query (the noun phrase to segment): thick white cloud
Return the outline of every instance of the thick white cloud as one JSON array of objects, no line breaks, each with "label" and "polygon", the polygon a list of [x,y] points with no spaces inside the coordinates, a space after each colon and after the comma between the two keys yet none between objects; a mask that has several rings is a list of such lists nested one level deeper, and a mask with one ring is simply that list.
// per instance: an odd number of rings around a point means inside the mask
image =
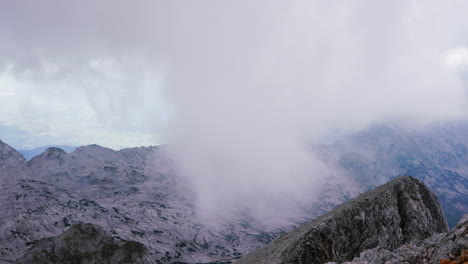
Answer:
[{"label": "thick white cloud", "polygon": [[5,93],[0,93],[0,96],[14,96],[17,94],[13,92],[3,92]]},{"label": "thick white cloud", "polygon": [[154,34],[145,34],[152,27],[150,22],[153,12],[150,1],[142,2],[142,6],[124,1],[82,1],[74,3],[65,3],[61,1],[45,0],[46,1],[2,2],[0,6],[0,93],[9,93],[14,92],[18,95],[13,98],[1,97],[0,124],[39,134],[51,135],[40,139],[32,145],[40,145],[53,143],[70,144],[85,144],[96,143],[117,148],[125,146],[156,144],[162,143],[161,132],[172,111],[170,106],[164,99],[163,93],[165,69],[160,68],[160,63],[154,59]]},{"label": "thick white cloud", "polygon": [[237,205],[246,206],[272,220],[271,214],[290,209],[291,205],[314,198],[314,189],[324,178],[337,173],[325,168],[304,146],[315,142],[334,129],[347,130],[359,129],[374,122],[401,122],[413,126],[439,120],[466,117],[466,87],[461,78],[459,69],[447,66],[443,55],[448,49],[466,43],[468,20],[462,10],[467,10],[467,3],[457,1],[450,4],[434,1],[274,1],[262,2],[254,1],[249,4],[216,2],[180,6],[183,19],[171,28],[177,37],[173,49],[174,68],[169,93],[177,111],[171,127],[172,135],[184,174],[193,181],[198,191],[200,206],[212,214]]},{"label": "thick white cloud", "polygon": [[96,143],[115,148],[142,145],[153,145],[161,142],[158,124],[165,124],[170,107],[162,99],[160,86],[162,79],[139,69],[130,69],[109,59],[90,60],[89,65],[80,66],[78,71],[71,75],[56,77],[47,76],[58,70],[52,66],[48,69],[40,68],[46,72],[40,76],[15,75],[9,67],[0,76],[0,87],[6,91],[15,91],[2,93],[15,96],[0,96],[0,124],[14,127],[31,132],[36,135],[43,135],[34,142],[24,143],[33,146],[56,143],[78,145]]},{"label": "thick white cloud", "polygon": [[468,65],[468,47],[457,47],[446,51],[445,57],[446,55],[445,61],[448,65],[455,66],[461,66]]}]

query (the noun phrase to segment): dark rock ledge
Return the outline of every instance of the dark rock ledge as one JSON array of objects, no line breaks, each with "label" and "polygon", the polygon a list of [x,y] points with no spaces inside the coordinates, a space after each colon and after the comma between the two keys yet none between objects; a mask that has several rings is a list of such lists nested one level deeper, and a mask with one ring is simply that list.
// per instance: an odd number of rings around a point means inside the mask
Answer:
[{"label": "dark rock ledge", "polygon": [[54,237],[43,239],[37,242],[21,257],[14,262],[17,264],[46,264],[50,263],[73,264],[77,263],[84,264],[107,264],[140,263],[148,263],[145,257],[147,249],[143,244],[133,241],[129,241],[111,237],[100,227],[90,224],[78,224],[73,226],[61,235]]}]

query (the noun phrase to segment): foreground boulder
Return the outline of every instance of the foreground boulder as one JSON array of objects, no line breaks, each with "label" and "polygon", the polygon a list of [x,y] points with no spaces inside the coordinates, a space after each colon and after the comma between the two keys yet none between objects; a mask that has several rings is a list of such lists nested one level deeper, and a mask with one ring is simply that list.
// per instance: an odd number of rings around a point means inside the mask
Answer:
[{"label": "foreground boulder", "polygon": [[350,261],[364,251],[370,249],[379,248],[391,251],[413,241],[419,241],[432,236],[437,233],[443,233],[448,231],[448,226],[436,196],[420,181],[410,176],[401,176],[373,190],[363,194],[347,202],[328,213],[276,239],[264,248],[255,251],[240,259],[236,264],[247,264],[260,263],[271,264],[302,263],[306,264],[313,263],[341,262]]},{"label": "foreground boulder", "polygon": [[146,249],[144,245],[138,242],[118,239],[108,236],[100,227],[89,224],[76,224],[62,234],[56,237],[42,239],[34,244],[22,257],[14,262],[18,264],[46,264],[51,263],[74,264],[74,263],[87,264],[110,263],[108,264],[139,263],[148,263],[145,259]]}]

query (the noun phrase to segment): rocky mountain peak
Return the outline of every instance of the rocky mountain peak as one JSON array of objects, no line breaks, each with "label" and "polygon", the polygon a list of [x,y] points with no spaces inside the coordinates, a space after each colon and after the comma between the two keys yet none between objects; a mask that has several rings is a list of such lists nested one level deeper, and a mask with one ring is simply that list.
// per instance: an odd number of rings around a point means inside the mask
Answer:
[{"label": "rocky mountain peak", "polygon": [[8,145],[0,140],[0,169],[11,168],[16,168],[22,166],[26,161],[22,154],[21,154],[13,148]]},{"label": "rocky mountain peak", "polygon": [[66,153],[63,149],[55,147],[50,147],[49,149],[48,147],[44,153],[44,155],[48,157],[49,158],[60,158],[61,156],[66,154]]},{"label": "rocky mountain peak", "polygon": [[281,263],[326,263],[331,261],[342,262],[351,260],[365,250],[379,247],[383,249],[393,250],[407,243],[427,238],[437,233],[447,232],[448,227],[437,198],[422,182],[410,176],[401,176],[373,190],[363,194],[347,202],[328,213],[278,238],[264,248],[257,250],[240,259],[236,264],[266,263],[270,264]]},{"label": "rocky mountain peak", "polygon": [[95,153],[104,152],[111,152],[115,151],[111,149],[106,147],[103,147],[99,145],[95,144],[90,144],[92,145],[81,146],[79,147],[74,151],[79,152],[90,152]]},{"label": "rocky mountain peak", "polygon": [[39,155],[36,156],[27,162],[26,165],[28,167],[34,167],[38,165],[43,166],[46,164],[51,163],[55,164],[58,163],[62,164],[64,159],[67,154],[64,150],[56,147],[48,147],[44,152]]}]

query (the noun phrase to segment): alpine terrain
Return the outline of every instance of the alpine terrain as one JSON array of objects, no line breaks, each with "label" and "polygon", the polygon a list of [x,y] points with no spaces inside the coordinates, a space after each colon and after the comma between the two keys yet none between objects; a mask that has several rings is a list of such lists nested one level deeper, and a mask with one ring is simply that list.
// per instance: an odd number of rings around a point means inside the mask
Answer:
[{"label": "alpine terrain", "polygon": [[[41,250],[46,250],[51,261],[72,256],[86,258],[87,263],[100,263],[104,258],[114,262],[137,259],[141,262],[148,260],[158,263],[195,263],[230,262],[265,245],[280,235],[327,212],[348,199],[393,179],[398,175],[411,175],[425,183],[429,189],[413,178],[404,178],[403,190],[394,187],[386,191],[379,190],[386,194],[377,199],[354,201],[338,208],[333,212],[351,212],[352,218],[342,217],[323,222],[329,215],[314,220],[314,236],[320,237],[320,247],[329,247],[329,236],[339,240],[337,248],[321,257],[320,261],[350,261],[368,248],[372,254],[377,246],[390,252],[413,242],[431,238],[434,233],[446,231],[444,213],[450,227],[454,226],[468,210],[466,199],[468,192],[468,125],[464,123],[439,125],[423,130],[411,130],[389,125],[376,126],[344,137],[327,144],[320,144],[314,149],[327,165],[354,179],[355,184],[348,185],[328,183],[318,200],[306,210],[301,218],[295,218],[285,225],[278,226],[266,225],[254,219],[245,211],[241,211],[231,219],[217,225],[208,225],[197,217],[193,194],[184,179],[178,177],[165,146],[130,148],[117,151],[96,145],[82,146],[69,153],[57,147],[49,147],[42,153],[28,160],[16,150],[0,140],[0,263],[26,263],[35,258],[44,258]],[[403,211],[412,215],[413,208],[427,208],[419,218],[427,222],[409,223],[398,221]],[[93,241],[102,247],[84,248],[69,252],[68,247],[82,241]],[[76,241],[66,242],[72,234],[80,234],[80,230],[88,230]],[[366,204],[369,208],[360,213],[361,207],[349,206],[349,204]],[[137,251],[128,251],[126,245],[136,245]],[[431,191],[440,199],[441,210]],[[409,229],[402,228],[398,223],[404,223]]]},{"label": "alpine terrain", "polygon": [[365,193],[349,201],[326,214],[276,239],[266,247],[255,251],[240,259],[236,264],[284,264],[295,263],[302,264],[315,263],[320,264],[332,262],[343,263],[347,261],[354,263],[439,263],[439,260],[458,257],[468,248],[468,220],[466,216],[451,232],[447,233],[448,229],[447,224],[436,196],[420,181],[410,176],[402,176],[371,191]]}]

